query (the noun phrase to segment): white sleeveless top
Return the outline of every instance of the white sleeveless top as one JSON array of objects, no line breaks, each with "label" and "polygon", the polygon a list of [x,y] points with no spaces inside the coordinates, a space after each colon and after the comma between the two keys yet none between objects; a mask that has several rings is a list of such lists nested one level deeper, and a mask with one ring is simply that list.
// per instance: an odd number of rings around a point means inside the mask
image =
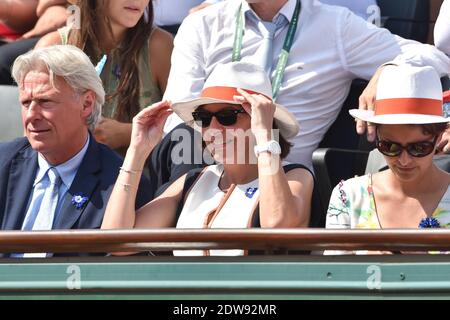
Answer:
[{"label": "white sleeveless top", "polygon": [[[252,218],[259,201],[259,197],[258,178],[244,185],[232,185],[226,194],[219,187],[219,182],[223,172],[223,165],[213,165],[206,168],[195,183],[186,198],[186,200],[176,226],[178,228],[186,229],[211,228],[247,228],[251,227]],[[177,256],[206,256],[210,255],[219,256],[237,256],[245,254],[244,250],[177,250],[172,253]]]}]

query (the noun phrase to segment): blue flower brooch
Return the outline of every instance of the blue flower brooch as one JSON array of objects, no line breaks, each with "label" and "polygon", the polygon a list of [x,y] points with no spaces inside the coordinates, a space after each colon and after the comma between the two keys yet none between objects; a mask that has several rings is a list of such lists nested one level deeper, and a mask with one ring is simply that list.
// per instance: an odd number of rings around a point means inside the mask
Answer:
[{"label": "blue flower brooch", "polygon": [[432,217],[426,217],[428,218],[424,218],[420,221],[419,228],[439,228],[441,227],[440,224],[438,220]]},{"label": "blue flower brooch", "polygon": [[253,198],[253,197],[257,191],[259,189],[257,188],[251,188],[251,187],[247,189],[245,193],[246,197],[251,198],[249,199]]},{"label": "blue flower brooch", "polygon": [[76,209],[80,210],[88,200],[88,197],[84,196],[82,193],[78,193],[73,196],[71,201],[72,203],[76,208]]}]

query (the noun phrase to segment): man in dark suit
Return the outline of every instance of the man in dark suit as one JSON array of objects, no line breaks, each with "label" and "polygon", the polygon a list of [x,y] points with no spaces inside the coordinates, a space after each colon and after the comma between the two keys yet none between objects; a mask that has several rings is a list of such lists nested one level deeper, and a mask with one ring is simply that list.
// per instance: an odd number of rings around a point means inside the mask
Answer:
[{"label": "man in dark suit", "polygon": [[[119,172],[122,160],[118,155],[106,146],[97,143],[90,133],[98,122],[105,96],[101,81],[89,59],[82,51],[72,46],[55,46],[32,51],[18,58],[13,67],[13,76],[19,86],[22,117],[26,138],[20,138],[11,142],[0,144],[0,230],[9,230],[94,229],[100,227],[108,200]],[[149,181],[143,178],[140,184],[136,204],[137,208],[150,201]]]}]

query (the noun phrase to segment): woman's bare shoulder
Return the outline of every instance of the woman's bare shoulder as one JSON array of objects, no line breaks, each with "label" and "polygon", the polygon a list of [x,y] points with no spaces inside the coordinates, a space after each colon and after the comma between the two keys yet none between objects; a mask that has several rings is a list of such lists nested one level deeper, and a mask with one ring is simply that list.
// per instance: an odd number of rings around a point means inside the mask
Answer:
[{"label": "woman's bare shoulder", "polygon": [[173,46],[173,37],[171,34],[164,30],[158,27],[155,27],[151,35],[149,43],[150,54],[152,55],[160,53],[160,54],[164,54],[168,51],[172,52]]}]

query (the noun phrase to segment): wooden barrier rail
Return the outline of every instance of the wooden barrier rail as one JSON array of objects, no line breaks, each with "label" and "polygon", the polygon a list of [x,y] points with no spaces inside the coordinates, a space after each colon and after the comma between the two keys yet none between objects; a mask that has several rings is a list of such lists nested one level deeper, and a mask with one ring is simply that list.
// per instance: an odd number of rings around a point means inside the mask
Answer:
[{"label": "wooden barrier rail", "polygon": [[212,229],[205,230],[174,229],[136,229],[132,230],[74,230],[35,232],[7,231],[0,232],[0,253],[27,252],[66,252],[114,252],[163,251],[193,249],[241,249],[270,251],[279,250],[377,250],[400,251],[450,251],[450,230],[441,229],[427,230],[340,230],[306,229]]}]

